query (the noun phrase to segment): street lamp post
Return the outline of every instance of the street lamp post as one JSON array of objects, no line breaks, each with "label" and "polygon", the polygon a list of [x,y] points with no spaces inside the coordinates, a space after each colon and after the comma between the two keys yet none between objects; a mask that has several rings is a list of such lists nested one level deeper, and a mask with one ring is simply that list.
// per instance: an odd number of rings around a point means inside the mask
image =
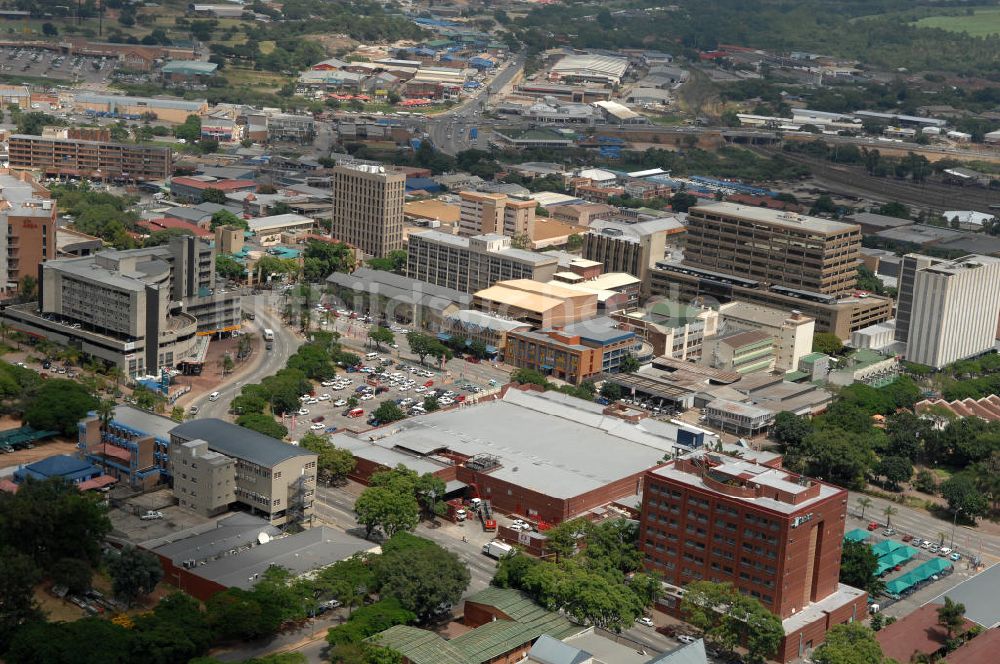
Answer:
[{"label": "street lamp post", "polygon": [[953,519],[953,525],[951,533],[950,542],[950,547],[954,549],[955,530],[956,532],[958,514],[961,512],[960,508],[956,508]]}]

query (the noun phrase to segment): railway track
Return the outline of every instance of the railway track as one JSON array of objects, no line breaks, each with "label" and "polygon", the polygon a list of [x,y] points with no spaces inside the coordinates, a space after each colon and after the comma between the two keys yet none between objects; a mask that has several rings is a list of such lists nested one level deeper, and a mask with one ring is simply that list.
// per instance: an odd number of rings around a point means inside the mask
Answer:
[{"label": "railway track", "polygon": [[757,146],[755,150],[766,156],[780,154],[788,160],[808,167],[817,183],[831,192],[843,195],[857,196],[879,202],[897,202],[939,213],[948,210],[976,209],[982,211],[989,211],[989,205],[1000,205],[1000,191],[977,187],[964,187],[936,182],[915,183],[888,178],[871,177],[856,167],[832,165],[828,162],[807,157],[803,155],[773,150]]}]

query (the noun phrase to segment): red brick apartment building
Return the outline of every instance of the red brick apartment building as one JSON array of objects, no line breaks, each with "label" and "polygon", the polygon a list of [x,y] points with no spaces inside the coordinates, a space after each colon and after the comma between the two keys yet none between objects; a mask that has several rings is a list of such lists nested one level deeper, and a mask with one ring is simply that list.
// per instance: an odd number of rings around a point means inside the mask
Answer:
[{"label": "red brick apartment building", "polygon": [[[660,573],[666,582],[680,588],[696,579],[731,583],[742,592],[756,598],[782,619],[786,634],[775,659],[787,663],[819,645],[829,629],[838,624],[863,619],[867,614],[867,593],[838,583],[848,491],[783,470],[780,456],[758,464],[750,450],[740,459],[701,449],[646,472],[639,540],[647,568]],[[663,609],[678,616],[681,592],[667,592]]]},{"label": "red brick apartment building", "polygon": [[111,143],[85,140],[42,137],[30,135],[12,135],[8,143],[10,165],[12,169],[35,169],[52,176],[84,177],[101,180],[117,179],[140,180],[162,180],[172,175],[173,168],[172,153],[169,148]]}]

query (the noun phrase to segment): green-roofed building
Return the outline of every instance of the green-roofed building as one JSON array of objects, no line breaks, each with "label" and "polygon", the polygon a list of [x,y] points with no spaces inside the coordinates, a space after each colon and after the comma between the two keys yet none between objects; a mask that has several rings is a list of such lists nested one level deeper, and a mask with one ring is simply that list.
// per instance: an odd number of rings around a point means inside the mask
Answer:
[{"label": "green-roofed building", "polygon": [[164,64],[161,71],[164,80],[171,81],[185,81],[193,79],[212,77],[216,72],[219,66],[215,63],[204,61],[170,61]]},{"label": "green-roofed building", "polygon": [[869,532],[863,529],[853,529],[845,534],[844,539],[845,541],[858,542],[866,541],[869,537]]},{"label": "green-roofed building", "polygon": [[904,543],[889,539],[873,545],[872,550],[875,555],[880,558],[906,545],[902,544]]},{"label": "green-roofed building", "polygon": [[396,626],[371,637],[370,641],[399,652],[413,664],[482,664],[513,653],[523,654],[540,636],[545,635],[561,640],[587,629],[574,624],[562,615],[544,609],[520,591],[490,587],[468,598],[465,605],[465,622],[473,629],[450,640],[428,631],[406,626]]}]

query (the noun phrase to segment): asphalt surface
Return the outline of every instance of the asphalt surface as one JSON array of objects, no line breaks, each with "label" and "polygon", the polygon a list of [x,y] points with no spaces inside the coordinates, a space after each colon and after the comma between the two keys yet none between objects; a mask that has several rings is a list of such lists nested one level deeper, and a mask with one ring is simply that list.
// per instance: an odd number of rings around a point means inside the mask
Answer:
[{"label": "asphalt surface", "polygon": [[265,294],[251,297],[256,298],[254,305],[256,333],[262,334],[262,329],[269,328],[274,331],[275,337],[272,349],[263,351],[257,360],[258,364],[247,373],[238,373],[233,375],[228,382],[217,388],[221,398],[213,402],[208,400],[208,393],[194,400],[191,405],[199,407],[198,418],[217,418],[226,419],[231,400],[238,395],[244,384],[257,383],[285,367],[287,360],[303,342],[302,338],[285,326],[276,310],[271,306],[276,300],[276,296]]},{"label": "asphalt surface", "polygon": [[[525,56],[517,55],[485,86],[477,93],[471,96],[462,104],[446,112],[427,118],[425,129],[435,147],[447,154],[453,155],[461,151],[473,148],[488,149],[488,131],[484,128],[493,121],[482,122],[482,113],[496,96],[506,89],[511,82],[521,71],[525,63]],[[470,138],[470,131],[474,126],[479,128],[478,136],[475,140]]]},{"label": "asphalt surface", "polygon": [[[951,521],[939,519],[922,510],[917,510],[895,503],[891,503],[892,507],[898,511],[890,517],[892,526],[897,532],[896,539],[905,534],[935,542],[940,540],[943,533],[945,545],[951,546],[953,540],[953,548],[965,558],[980,555],[987,566],[1000,561],[1000,536],[959,524],[954,529],[954,538],[952,538],[953,525]],[[869,497],[873,504],[865,510],[864,519],[860,518],[861,508],[856,501],[862,494],[850,492],[846,530],[857,528],[865,528],[868,523],[875,521],[880,525],[879,535],[887,520],[884,511],[890,502],[879,498]]]}]

